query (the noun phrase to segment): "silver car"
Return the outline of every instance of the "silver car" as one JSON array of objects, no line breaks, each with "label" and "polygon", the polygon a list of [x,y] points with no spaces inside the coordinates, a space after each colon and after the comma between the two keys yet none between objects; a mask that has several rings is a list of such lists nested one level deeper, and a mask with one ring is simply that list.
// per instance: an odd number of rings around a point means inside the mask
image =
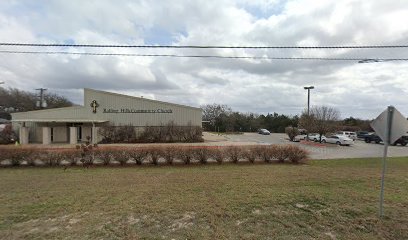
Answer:
[{"label": "silver car", "polygon": [[339,145],[344,145],[349,146],[354,144],[354,141],[351,139],[345,136],[341,135],[330,135],[322,140],[323,143],[331,143]]},{"label": "silver car", "polygon": [[258,133],[264,135],[270,135],[270,132],[266,129],[259,129]]}]

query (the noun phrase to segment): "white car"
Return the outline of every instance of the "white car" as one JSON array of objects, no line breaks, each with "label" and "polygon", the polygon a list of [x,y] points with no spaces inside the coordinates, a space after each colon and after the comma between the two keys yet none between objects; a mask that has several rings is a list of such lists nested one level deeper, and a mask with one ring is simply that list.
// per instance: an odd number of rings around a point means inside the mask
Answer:
[{"label": "white car", "polygon": [[347,146],[355,144],[353,143],[355,142],[351,139],[345,136],[341,135],[331,135],[322,140],[323,143],[331,143],[339,145],[345,145]]},{"label": "white car", "polygon": [[[315,133],[311,133],[310,135],[309,133],[309,140],[312,141],[316,142],[320,141],[320,134]],[[325,136],[322,136],[322,140],[325,139]]]},{"label": "white car", "polygon": [[306,139],[306,135],[302,135],[304,134],[295,136],[293,141],[296,142],[300,142],[301,140],[305,140]]},{"label": "white car", "polygon": [[356,132],[346,131],[340,131],[335,133],[337,134],[335,135],[341,136],[339,135],[347,137],[353,140],[356,140],[357,138],[357,134]]}]

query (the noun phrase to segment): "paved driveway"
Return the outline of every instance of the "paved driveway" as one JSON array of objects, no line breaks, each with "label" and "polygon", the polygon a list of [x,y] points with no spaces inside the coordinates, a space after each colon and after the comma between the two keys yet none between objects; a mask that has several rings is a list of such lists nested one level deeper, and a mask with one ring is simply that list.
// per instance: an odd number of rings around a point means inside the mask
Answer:
[{"label": "paved driveway", "polygon": [[[382,157],[384,145],[373,143],[369,144],[359,140],[356,140],[354,146],[338,146],[334,144],[323,144],[323,146],[319,146],[307,145],[303,143],[296,143],[290,142],[285,134],[274,133],[270,135],[262,135],[255,133],[243,133],[245,134],[229,135],[225,135],[225,141],[219,141],[224,145],[229,143],[236,144],[286,144],[292,144],[300,146],[310,151],[312,159],[325,159],[348,158],[378,157]],[[408,156],[408,146],[390,146],[388,152],[388,156]]]}]

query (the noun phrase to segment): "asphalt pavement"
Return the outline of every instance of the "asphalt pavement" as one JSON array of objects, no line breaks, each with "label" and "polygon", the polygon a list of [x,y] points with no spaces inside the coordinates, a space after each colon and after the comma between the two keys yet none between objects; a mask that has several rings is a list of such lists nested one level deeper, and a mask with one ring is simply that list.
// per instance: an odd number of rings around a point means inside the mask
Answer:
[{"label": "asphalt pavement", "polygon": [[[222,145],[228,145],[229,142],[235,145],[244,144],[260,144],[264,145],[275,144],[292,144],[300,146],[303,148],[308,150],[311,154],[311,159],[327,159],[350,158],[382,157],[384,146],[383,144],[367,143],[360,140],[355,140],[353,146],[338,146],[334,144],[315,144],[311,142],[307,143],[303,142],[290,142],[286,134],[277,133],[273,133],[270,135],[262,135],[255,133],[243,133],[245,134],[228,135],[224,135],[226,142],[220,141],[220,143],[223,142]],[[401,146],[389,146],[388,152],[388,156],[393,157],[404,156],[408,156],[408,146]]]}]

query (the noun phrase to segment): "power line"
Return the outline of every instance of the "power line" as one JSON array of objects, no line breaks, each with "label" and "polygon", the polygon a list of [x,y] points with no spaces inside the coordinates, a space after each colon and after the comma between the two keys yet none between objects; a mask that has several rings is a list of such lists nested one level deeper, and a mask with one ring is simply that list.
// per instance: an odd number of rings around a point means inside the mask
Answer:
[{"label": "power line", "polygon": [[208,55],[188,55],[166,54],[143,54],[121,53],[106,53],[84,52],[76,52],[54,51],[18,51],[0,50],[0,53],[11,54],[32,54],[55,55],[59,54],[64,55],[77,55],[100,56],[114,56],[137,57],[163,57],[186,58],[207,58],[230,59],[243,59],[266,60],[308,60],[331,61],[357,61],[361,63],[375,62],[398,61],[408,61],[408,58],[367,58],[363,57],[359,58],[341,58],[319,57],[277,57],[255,56],[230,56]]},{"label": "power line", "polygon": [[194,45],[183,45],[179,46],[175,45],[117,45],[95,44],[61,44],[39,43],[15,43],[5,42],[0,44],[0,46],[7,46],[30,47],[66,47],[89,48],[165,48],[204,49],[373,49],[396,48],[408,48],[408,45],[351,45],[323,46],[216,46]]}]

